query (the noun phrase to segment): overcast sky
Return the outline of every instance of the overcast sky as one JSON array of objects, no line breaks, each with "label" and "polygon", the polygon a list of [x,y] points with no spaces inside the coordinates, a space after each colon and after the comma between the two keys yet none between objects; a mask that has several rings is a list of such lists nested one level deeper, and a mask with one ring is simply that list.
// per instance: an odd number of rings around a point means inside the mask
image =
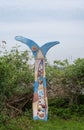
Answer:
[{"label": "overcast sky", "polygon": [[21,49],[27,49],[27,46],[17,41],[15,41],[14,37],[18,35],[21,35],[28,38],[33,40],[39,44],[39,46],[40,46],[47,42],[54,41],[58,41],[61,43],[50,49],[50,50],[47,54],[47,58],[49,62],[53,62],[55,60],[62,60],[66,59],[73,60],[79,57],[84,59],[84,0],[0,0],[0,44],[3,39],[7,42],[7,48],[9,49],[17,44],[21,44]]}]

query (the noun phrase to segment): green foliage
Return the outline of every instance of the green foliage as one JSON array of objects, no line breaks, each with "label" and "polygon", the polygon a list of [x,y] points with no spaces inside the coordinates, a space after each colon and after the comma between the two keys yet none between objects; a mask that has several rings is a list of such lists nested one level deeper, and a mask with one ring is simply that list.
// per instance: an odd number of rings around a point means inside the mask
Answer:
[{"label": "green foliage", "polygon": [[[77,60],[75,60],[73,64],[69,64],[68,60],[67,59],[62,61],[54,61],[54,66],[49,66],[49,64],[46,68],[47,78],[48,86],[51,86],[54,88],[53,91],[54,92],[56,87],[58,86],[61,87],[64,92],[65,98],[66,96],[68,97],[70,101],[70,105],[75,104],[73,103],[78,104],[79,104],[80,100],[79,98],[81,94],[82,95],[84,92],[84,58],[80,59],[79,57]],[[51,87],[49,88],[52,89]]]},{"label": "green foliage", "polygon": [[54,117],[58,117],[57,116],[62,118],[65,119],[69,119],[73,117],[74,116],[80,117],[84,116],[84,105],[82,104],[78,105],[74,104],[71,106],[69,106],[69,99],[65,98],[56,98],[58,99],[53,99],[49,100],[49,117],[50,119]]},{"label": "green foliage", "polygon": [[84,116],[84,105],[74,105],[76,104],[72,105],[70,108],[72,116],[73,115],[79,116],[80,117]]},{"label": "green foliage", "polygon": [[73,104],[73,103],[78,104],[79,102],[79,97],[82,93],[83,95],[84,83],[84,58],[82,59],[78,59],[74,61],[74,64],[68,66],[65,70],[64,75],[64,80],[63,78],[62,82],[64,85],[65,89],[67,89],[69,97],[70,97],[71,101],[70,103]]},{"label": "green foliage", "polygon": [[[34,74],[33,69],[30,69],[28,62],[29,62],[29,51],[19,52],[17,47],[8,52],[5,49],[5,51],[2,56],[1,54],[0,57],[0,124],[3,124],[0,126],[0,130],[26,130],[30,129],[43,130],[51,130],[56,129],[73,130],[83,130],[84,128],[83,121],[79,121],[84,118],[84,94],[83,96],[84,88],[84,58],[75,60],[73,64],[69,64],[68,60],[67,59],[62,61],[55,61],[53,66],[48,65],[47,63],[46,69],[46,73],[48,90],[51,90],[53,87],[53,93],[57,94],[56,93],[57,91],[56,87],[60,88],[61,87],[64,92],[64,95],[59,96],[55,95],[53,99],[50,99],[52,95],[49,95],[49,118],[48,122],[37,121],[33,121],[32,118],[32,103],[26,104],[25,110],[23,110],[27,112],[23,113],[23,115],[19,116],[18,117],[13,119],[7,115],[5,105],[5,101],[11,97],[11,96],[16,95],[22,94],[26,92],[29,93],[33,93],[32,88],[33,90]],[[73,118],[76,118],[77,121],[74,122]]]},{"label": "green foliage", "polygon": [[12,119],[8,121],[6,125],[2,125],[1,123],[0,128],[0,130],[83,130],[84,128],[84,124],[83,120],[84,118],[74,118],[66,120],[62,119],[58,118],[60,117],[54,117],[54,116],[50,119],[49,117],[48,121],[44,122],[46,121],[34,121],[31,119],[29,119],[28,115],[29,115],[27,111],[25,114],[26,115],[23,115],[19,117],[15,118],[17,119]]},{"label": "green foliage", "polygon": [[9,120],[9,116],[8,116],[5,114],[0,114],[0,124],[1,124],[5,125],[8,121]]},{"label": "green foliage", "polygon": [[58,69],[58,67],[63,68],[67,67],[68,65],[69,67],[69,63],[67,59],[66,59],[62,61],[58,60],[55,60],[54,63],[54,67],[55,65]]},{"label": "green foliage", "polygon": [[80,94],[82,95],[79,95],[79,104],[80,104],[84,105],[84,94]]},{"label": "green foliage", "polygon": [[59,69],[59,68],[52,66],[48,66],[46,67],[46,71],[47,83],[51,86],[52,86],[56,87],[56,85],[61,86],[61,81],[63,78],[63,76],[64,70]]},{"label": "green foliage", "polygon": [[60,98],[50,99],[49,101],[49,105],[50,107],[54,106],[56,108],[61,108],[59,107],[66,108],[67,108],[69,103],[69,100],[67,98],[59,97]]},{"label": "green foliage", "polygon": [[18,48],[16,48],[12,49],[8,54],[7,50],[5,53],[4,51],[4,54],[0,56],[0,107],[1,105],[0,109],[3,109],[3,106],[5,106],[5,100],[10,97],[16,94],[24,93],[26,92],[30,93],[31,92],[33,87],[32,83],[34,79],[34,77],[33,70],[29,68],[29,63],[28,65],[29,57],[29,53],[28,51],[20,52],[19,53]]}]

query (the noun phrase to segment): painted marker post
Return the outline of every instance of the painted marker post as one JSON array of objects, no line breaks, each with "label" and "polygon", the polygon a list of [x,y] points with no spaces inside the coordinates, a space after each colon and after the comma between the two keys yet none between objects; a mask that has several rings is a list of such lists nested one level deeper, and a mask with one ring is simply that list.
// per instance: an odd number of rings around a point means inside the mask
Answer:
[{"label": "painted marker post", "polygon": [[47,92],[46,82],[45,71],[45,57],[48,50],[52,47],[57,44],[59,44],[59,42],[58,41],[50,42],[49,42],[45,44],[41,47],[38,46],[38,44],[31,40],[27,38],[20,36],[16,36],[15,38],[16,40],[26,44],[31,50],[34,56],[35,60],[35,78],[34,89],[33,104],[32,102],[33,110],[33,119],[36,120],[43,120],[47,121],[48,117],[48,107]]}]

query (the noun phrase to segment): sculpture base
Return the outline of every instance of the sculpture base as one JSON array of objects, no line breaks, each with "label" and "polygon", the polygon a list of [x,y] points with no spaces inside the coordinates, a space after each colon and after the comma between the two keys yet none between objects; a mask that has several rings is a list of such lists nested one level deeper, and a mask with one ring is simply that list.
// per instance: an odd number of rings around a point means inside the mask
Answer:
[{"label": "sculpture base", "polygon": [[[41,86],[38,88],[38,92],[36,93],[34,93],[33,104],[33,119],[36,120],[43,120],[47,121],[48,117],[48,105],[47,96],[45,95],[48,95],[44,93],[46,93],[46,88],[45,88]],[[46,97],[45,98],[45,96],[46,96]]]}]

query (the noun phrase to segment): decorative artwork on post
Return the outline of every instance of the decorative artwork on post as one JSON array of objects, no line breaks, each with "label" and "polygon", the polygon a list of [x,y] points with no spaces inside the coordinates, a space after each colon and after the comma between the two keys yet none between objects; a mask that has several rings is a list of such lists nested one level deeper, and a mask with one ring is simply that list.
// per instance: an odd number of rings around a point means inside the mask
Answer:
[{"label": "decorative artwork on post", "polygon": [[52,47],[57,44],[59,44],[59,42],[58,41],[50,42],[45,44],[41,47],[38,46],[38,44],[31,40],[27,38],[25,38],[21,36],[16,36],[15,39],[19,41],[24,43],[31,49],[35,59],[35,77],[34,90],[33,101],[32,105],[33,109],[33,119],[36,120],[43,120],[47,121],[48,117],[48,107],[47,92],[46,82],[45,71],[45,56],[48,50]]},{"label": "decorative artwork on post", "polygon": [[[47,93],[45,81],[45,60],[43,59],[36,59],[35,70],[35,84],[34,88],[37,88],[36,92],[34,90],[36,96],[36,94],[37,92],[37,96],[38,95],[36,100],[34,100],[33,99],[33,115],[34,119],[40,119],[47,120],[48,114],[48,106],[47,97]],[[34,99],[35,99],[35,97],[34,95]],[[34,107],[35,106],[37,107]]]}]

